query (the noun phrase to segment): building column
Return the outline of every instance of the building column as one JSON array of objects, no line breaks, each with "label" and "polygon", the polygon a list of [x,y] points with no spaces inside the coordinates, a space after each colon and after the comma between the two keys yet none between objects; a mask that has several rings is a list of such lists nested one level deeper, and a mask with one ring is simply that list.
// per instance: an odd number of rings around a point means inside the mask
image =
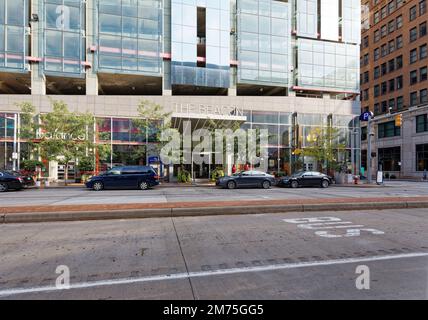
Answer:
[{"label": "building column", "polygon": [[[39,46],[39,42],[43,40],[42,38],[43,32],[43,23],[41,17],[43,17],[43,13],[39,11],[40,1],[42,0],[35,0],[31,2],[31,15],[36,13],[39,17],[39,21],[35,22],[31,22],[31,46],[32,50],[31,55],[35,57],[42,58],[44,53],[39,49],[44,46]],[[46,79],[42,72],[42,68],[43,60],[38,63],[32,63],[31,68],[31,95],[46,95]]]},{"label": "building column", "polygon": [[86,95],[98,95],[98,75],[89,70],[87,70],[86,79]]},{"label": "building column", "polygon": [[328,93],[324,92],[322,95],[323,99],[330,99],[330,93]]},{"label": "building column", "polygon": [[237,89],[235,88],[228,88],[228,96],[237,96]]},{"label": "building column", "polygon": [[96,61],[96,53],[98,49],[96,47],[95,51],[87,50],[97,43],[96,38],[94,34],[94,28],[95,20],[94,22],[95,12],[95,1],[86,1],[86,43],[87,61],[90,61],[91,67],[86,70],[86,95],[98,95],[99,90],[98,75],[94,72],[94,68]]},{"label": "building column", "polygon": [[165,96],[172,96],[171,74],[171,62],[169,61],[163,61],[163,66],[162,85],[162,95]]}]

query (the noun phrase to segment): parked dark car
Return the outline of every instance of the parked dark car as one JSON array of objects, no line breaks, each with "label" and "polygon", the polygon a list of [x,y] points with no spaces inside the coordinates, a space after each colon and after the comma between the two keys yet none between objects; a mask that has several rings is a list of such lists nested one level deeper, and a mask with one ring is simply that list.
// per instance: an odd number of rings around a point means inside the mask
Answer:
[{"label": "parked dark car", "polygon": [[256,188],[262,188],[267,189],[276,184],[275,177],[269,174],[263,172],[255,171],[241,171],[243,172],[236,173],[231,176],[227,176],[216,179],[216,186],[230,189],[251,187]]},{"label": "parked dark car", "polygon": [[30,176],[19,173],[21,172],[10,170],[6,170],[8,171],[4,171],[7,173],[17,177],[21,177],[23,180],[23,185],[25,188],[36,185],[34,179]]},{"label": "parked dark car", "polygon": [[20,190],[24,187],[24,183],[23,179],[19,176],[16,176],[11,174],[4,171],[0,171],[0,192],[5,192],[12,189],[19,190]]},{"label": "parked dark car", "polygon": [[150,188],[159,184],[159,177],[155,170],[150,166],[124,166],[122,167],[115,167],[100,175],[92,177],[85,184],[87,188],[91,188],[96,191],[99,191],[105,189],[138,189],[145,190]]},{"label": "parked dark car", "polygon": [[300,187],[310,187],[308,186],[327,188],[333,183],[333,179],[327,175],[319,172],[300,172],[295,174],[290,177],[284,177],[279,180],[278,186],[297,188]]}]

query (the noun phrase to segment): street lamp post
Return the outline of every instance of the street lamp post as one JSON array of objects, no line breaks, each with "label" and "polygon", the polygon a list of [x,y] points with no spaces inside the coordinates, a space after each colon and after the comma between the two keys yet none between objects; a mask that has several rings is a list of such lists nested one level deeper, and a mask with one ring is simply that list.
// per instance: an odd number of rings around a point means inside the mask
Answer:
[{"label": "street lamp post", "polygon": [[15,171],[17,170],[17,162],[18,158],[17,145],[17,121],[18,123],[17,113],[16,115],[15,113],[13,117],[4,117],[6,118],[5,133],[5,137],[7,136],[6,131],[7,133],[7,120],[13,120],[14,122],[13,141],[12,160],[12,170]]}]

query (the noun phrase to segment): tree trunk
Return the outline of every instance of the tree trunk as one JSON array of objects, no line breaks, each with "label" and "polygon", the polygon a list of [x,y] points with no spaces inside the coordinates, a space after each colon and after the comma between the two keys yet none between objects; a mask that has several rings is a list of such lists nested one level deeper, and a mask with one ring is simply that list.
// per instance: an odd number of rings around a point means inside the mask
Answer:
[{"label": "tree trunk", "polygon": [[65,182],[65,186],[67,186],[68,174],[68,162],[66,162],[65,165],[64,176]]}]

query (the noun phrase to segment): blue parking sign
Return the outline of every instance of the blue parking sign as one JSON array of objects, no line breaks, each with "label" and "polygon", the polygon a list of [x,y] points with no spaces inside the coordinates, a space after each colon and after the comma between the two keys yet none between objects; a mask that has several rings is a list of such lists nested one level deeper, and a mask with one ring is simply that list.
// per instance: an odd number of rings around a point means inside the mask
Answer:
[{"label": "blue parking sign", "polygon": [[369,119],[373,118],[374,115],[373,114],[371,111],[367,111],[361,114],[359,119],[361,120],[359,121],[369,121]]}]

